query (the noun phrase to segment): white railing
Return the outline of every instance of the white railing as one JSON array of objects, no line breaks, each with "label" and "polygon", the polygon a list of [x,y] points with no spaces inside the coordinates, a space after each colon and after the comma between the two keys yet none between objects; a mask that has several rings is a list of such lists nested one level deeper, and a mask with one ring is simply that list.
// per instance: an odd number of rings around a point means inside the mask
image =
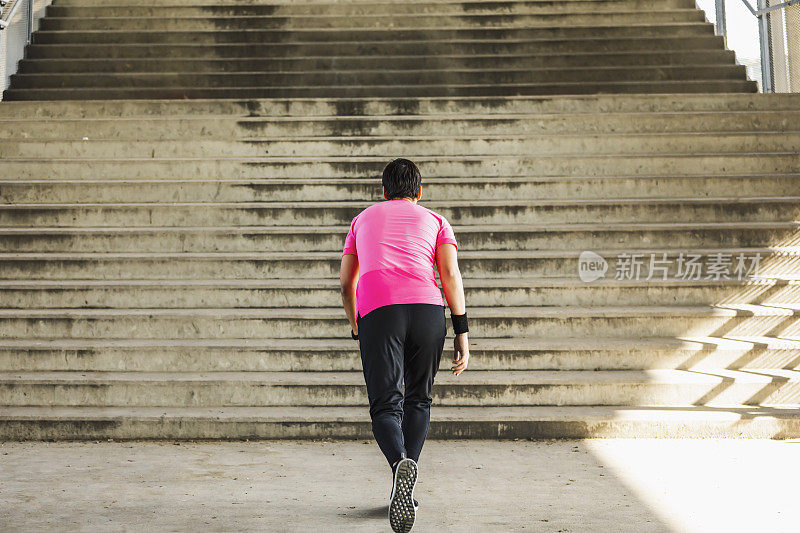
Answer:
[{"label": "white railing", "polygon": [[33,19],[34,15],[33,0],[12,0],[2,5],[2,15],[0,19],[0,76],[0,88],[3,92],[8,86],[10,78],[16,71],[18,63],[24,56],[25,48],[30,42],[33,29]]},{"label": "white railing", "polygon": [[32,34],[37,28],[39,20],[43,17],[47,7],[52,0],[0,0],[0,100],[2,100],[2,94],[8,87],[11,76],[17,72],[19,61],[25,57],[26,46],[31,43]]},{"label": "white railing", "polygon": [[723,36],[728,48],[736,52],[738,61],[746,67],[751,78],[757,81],[762,92],[800,92],[800,0],[697,0],[698,7],[705,10],[708,17],[715,25],[717,34]]}]

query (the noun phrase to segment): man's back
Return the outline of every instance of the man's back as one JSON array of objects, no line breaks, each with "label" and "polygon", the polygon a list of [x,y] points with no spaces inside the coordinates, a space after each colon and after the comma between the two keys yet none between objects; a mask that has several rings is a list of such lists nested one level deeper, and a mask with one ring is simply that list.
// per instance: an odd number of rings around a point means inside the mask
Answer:
[{"label": "man's back", "polygon": [[452,228],[444,217],[420,205],[401,199],[395,199],[377,203],[365,209],[354,218],[346,239],[343,254],[357,254],[359,267],[359,278],[356,295],[359,315],[364,316],[376,307],[398,303],[430,303],[445,305],[435,279],[435,255],[437,246],[446,243],[457,245]]}]

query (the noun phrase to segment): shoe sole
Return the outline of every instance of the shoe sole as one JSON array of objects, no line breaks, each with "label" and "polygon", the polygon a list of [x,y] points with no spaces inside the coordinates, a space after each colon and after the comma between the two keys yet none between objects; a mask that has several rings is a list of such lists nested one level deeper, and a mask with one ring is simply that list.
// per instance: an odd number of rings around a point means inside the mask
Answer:
[{"label": "shoe sole", "polygon": [[418,473],[416,462],[412,459],[405,458],[398,463],[395,473],[395,477],[392,496],[389,508],[389,519],[392,530],[396,533],[407,533],[411,531],[415,520],[416,510],[413,504],[413,495]]}]

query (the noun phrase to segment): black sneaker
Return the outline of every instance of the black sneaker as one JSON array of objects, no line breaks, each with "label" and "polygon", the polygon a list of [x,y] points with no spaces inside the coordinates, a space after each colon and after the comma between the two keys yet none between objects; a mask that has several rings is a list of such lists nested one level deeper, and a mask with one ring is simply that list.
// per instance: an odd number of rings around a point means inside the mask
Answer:
[{"label": "black sneaker", "polygon": [[[419,507],[419,502],[415,499],[413,499],[413,503],[415,511],[417,511]],[[392,468],[392,473],[394,477],[394,475],[397,465],[394,465]],[[390,501],[391,499],[391,491],[390,493]],[[392,489],[393,491],[393,487],[392,485]]]},{"label": "black sneaker", "polygon": [[[415,499],[413,499],[413,503],[415,511],[417,511],[419,507],[419,502]],[[391,500],[391,496],[390,494],[390,498]]]},{"label": "black sneaker", "polygon": [[402,458],[395,467],[393,485],[389,510],[389,518],[392,529],[395,533],[408,533],[413,526],[416,514],[417,506],[413,496],[418,471],[416,462],[409,458]]}]

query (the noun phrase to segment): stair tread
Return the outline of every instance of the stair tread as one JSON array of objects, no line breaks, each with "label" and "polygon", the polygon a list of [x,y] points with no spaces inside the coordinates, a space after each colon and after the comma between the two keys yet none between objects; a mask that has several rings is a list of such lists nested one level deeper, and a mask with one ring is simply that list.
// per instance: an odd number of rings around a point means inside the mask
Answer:
[{"label": "stair tread", "polygon": [[[371,26],[361,27],[348,25],[359,19],[389,19],[398,17],[398,13],[324,13],[280,14],[238,13],[224,12],[219,14],[207,15],[197,14],[137,15],[135,19],[144,23],[160,20],[178,21],[193,20],[201,21],[216,20],[233,20],[254,19],[264,21],[283,21],[290,20],[294,22],[305,21],[341,21],[342,26],[324,26],[320,27],[288,24],[283,27],[271,27],[267,28],[288,31],[312,29],[334,29],[339,31],[375,29]],[[588,5],[586,11],[569,11],[557,10],[510,14],[493,12],[475,13],[460,11],[420,13],[404,13],[400,16],[410,19],[425,19],[426,27],[446,27],[447,19],[458,19],[455,28],[470,28],[470,22],[494,19],[515,19],[517,23],[512,22],[488,27],[493,28],[509,28],[528,27],[518,22],[530,19],[536,20],[540,18],[553,20],[568,19],[575,17],[596,16],[602,18],[619,18],[640,16],[643,11],[634,9],[624,10],[599,10]],[[82,13],[49,15],[47,20],[60,22],[101,20],[102,21],[129,21],[131,16],[108,14],[108,9],[104,9],[105,16],[92,17]],[[694,17],[683,20],[664,20],[665,25],[686,22],[697,22],[697,10],[693,8],[660,8],[656,6],[648,10],[648,14],[665,15],[690,15]],[[396,29],[418,29],[418,26],[396,26]],[[545,24],[532,24],[531,27],[550,27]],[[650,25],[655,22],[647,21],[638,24]],[[180,6],[182,10],[191,6]]]},{"label": "stair tread", "polygon": [[[418,205],[434,205],[438,207],[510,207],[521,206],[525,207],[571,205],[623,205],[644,203],[651,204],[671,204],[675,203],[712,204],[724,203],[747,204],[762,204],[766,202],[794,204],[800,201],[800,196],[748,196],[710,197],[699,197],[588,198],[566,199],[520,199],[442,200],[430,200]],[[147,202],[136,201],[122,202],[89,202],[27,203],[0,204],[0,210],[40,208],[55,209],[69,207],[100,207],[104,208],[125,207],[195,207],[278,208],[296,208],[369,207],[376,202],[367,200],[343,200],[329,201],[321,200],[271,201],[181,201]],[[306,227],[303,225],[293,225],[288,227]],[[747,224],[757,224],[760,222],[747,222]],[[468,229],[469,224],[460,226]],[[503,226],[498,223],[490,226]],[[515,226],[512,223],[504,226]],[[686,221],[682,224],[692,224]]]},{"label": "stair tread", "polygon": [[[724,62],[718,63],[692,63],[676,65],[671,64],[659,65],[604,65],[564,67],[538,67],[529,68],[502,66],[491,68],[467,68],[461,67],[400,69],[396,68],[376,69],[339,69],[335,71],[337,75],[359,73],[369,73],[373,72],[409,75],[416,73],[442,73],[446,74],[495,72],[499,73],[558,72],[572,72],[578,70],[592,71],[649,70],[657,71],[690,69],[695,68],[741,70],[741,65]],[[183,72],[179,71],[141,71],[119,72],[88,72],[74,71],[66,73],[19,73],[15,77],[38,77],[53,76],[94,77],[101,76],[132,77],[184,75],[228,76],[237,75],[269,75],[282,76],[286,75],[297,76],[319,74],[331,74],[331,69],[313,69],[311,70],[276,71],[251,70]]]},{"label": "stair tread", "polygon": [[[556,406],[472,407],[437,406],[431,410],[431,422],[471,420],[492,422],[498,420],[527,422],[539,420],[565,421],[624,420],[635,421],[715,421],[732,423],[758,418],[794,419],[800,417],[800,410],[792,407],[749,406],[707,407],[703,406],[657,407]],[[324,406],[302,407],[283,406],[271,407],[209,407],[205,408],[177,407],[4,407],[0,408],[4,420],[117,420],[130,418],[155,421],[174,418],[183,419],[207,419],[238,422],[261,421],[281,422],[328,421],[345,422],[350,421],[369,422],[369,412],[363,407],[332,407]]]},{"label": "stair tread", "polygon": [[[262,85],[206,86],[187,85],[151,86],[138,87],[132,86],[84,86],[11,88],[6,91],[7,96],[30,94],[62,95],[61,100],[104,99],[98,95],[109,94],[119,97],[119,93],[127,93],[142,99],[157,100],[156,95],[177,94],[191,100],[214,99],[211,95],[228,96],[232,93],[250,95],[254,98],[262,99],[283,91],[329,91],[334,93],[338,90],[355,91],[366,89],[373,91],[385,91],[391,94],[401,91],[434,89],[441,91],[496,89],[510,90],[537,89],[555,90],[580,93],[582,87],[590,92],[623,92],[620,88],[636,89],[657,88],[659,92],[669,92],[668,87],[690,88],[696,92],[699,88],[706,92],[718,93],[738,89],[742,92],[755,91],[757,86],[755,81],[737,78],[681,79],[677,80],[663,79],[657,80],[561,81],[514,83],[432,83],[408,85],[390,84],[374,84],[366,86],[361,84],[311,85],[299,85],[276,87],[266,87]],[[74,97],[73,92],[92,96]],[[738,73],[740,69],[730,68]],[[149,94],[145,91],[151,91],[156,94]],[[697,66],[705,68],[706,64]],[[36,96],[39,101],[43,98]]]},{"label": "stair tread", "polygon": [[[800,338],[755,336],[705,337],[686,336],[678,337],[561,338],[524,337],[504,338],[492,338],[470,337],[471,351],[496,350],[505,351],[526,350],[545,350],[560,351],[583,350],[627,350],[636,351],[646,349],[718,350],[783,349],[800,350]],[[0,349],[19,349],[44,350],[52,349],[157,348],[247,348],[263,350],[300,350],[305,351],[358,350],[351,339],[337,338],[333,339],[261,338],[235,339],[204,338],[184,339],[147,339],[59,338],[55,339],[29,338],[0,338]]]},{"label": "stair tread", "polygon": [[[298,60],[329,60],[335,58],[339,60],[361,60],[375,58],[388,59],[424,59],[428,58],[445,59],[492,59],[545,57],[549,58],[567,56],[588,56],[592,57],[608,55],[643,56],[684,55],[695,55],[699,53],[706,53],[712,55],[727,55],[728,51],[722,50],[714,47],[693,49],[643,50],[599,51],[595,50],[554,52],[545,54],[533,52],[527,53],[509,53],[487,54],[483,53],[467,54],[455,54],[451,53],[439,54],[426,53],[420,54],[399,54],[395,53],[377,56],[350,54],[325,55],[313,54],[302,54],[294,55],[290,58],[284,57],[265,57],[256,55],[250,56],[246,55],[236,56],[235,61],[262,60],[278,62],[290,62]],[[68,58],[34,57],[26,59],[25,62],[47,62],[76,61],[97,62],[101,61],[122,62],[129,60],[156,61],[195,61],[226,62],[231,58],[221,58],[210,55],[206,57],[155,57],[147,58],[117,57],[99,58],[95,57],[81,58]],[[53,45],[35,45],[39,47],[45,47]]]},{"label": "stair tread", "polygon": [[[99,279],[64,280],[42,279],[22,280],[0,279],[0,290],[19,289],[27,290],[107,288],[155,288],[159,289],[196,288],[246,288],[250,289],[269,288],[340,288],[340,281],[338,277],[332,278],[319,277],[311,279],[287,278],[274,277],[265,279],[124,279],[115,280]],[[463,281],[465,288],[515,288],[610,287],[636,287],[659,286],[691,287],[718,286],[793,286],[800,285],[800,277],[783,276],[763,274],[749,279],[719,279],[682,280],[674,279],[631,280],[610,278],[593,281],[590,285],[576,278],[534,278],[530,277],[500,278],[468,278]]]},{"label": "stair tread", "polygon": [[[749,383],[800,382],[800,370],[770,369],[731,370],[721,369],[696,371],[659,369],[653,370],[470,370],[456,377],[443,371],[438,381],[452,385],[578,385],[641,384],[645,385],[668,384],[700,384],[730,382]],[[75,384],[91,386],[106,383],[160,383],[164,384],[185,383],[243,383],[278,386],[364,386],[363,372],[357,370],[318,372],[270,371],[152,372],[132,371],[56,371],[0,372],[0,384],[42,383]]]},{"label": "stair tread", "polygon": [[[742,111],[754,111],[748,107],[751,102],[757,101],[762,105],[770,104],[785,105],[788,100],[793,105],[800,101],[800,93],[771,94],[755,93],[692,94],[688,95],[681,93],[660,93],[635,95],[615,94],[583,95],[562,95],[556,103],[551,96],[531,95],[485,96],[443,96],[414,98],[410,97],[326,97],[304,98],[263,98],[257,99],[235,98],[207,99],[192,100],[191,105],[214,104],[218,105],[231,104],[244,104],[251,102],[257,104],[273,104],[285,108],[286,103],[366,102],[373,103],[418,103],[412,109],[419,108],[419,104],[439,102],[457,102],[461,104],[485,103],[499,106],[498,97],[506,103],[519,102],[528,102],[554,106],[553,111],[546,114],[560,114],[563,110],[557,106],[569,103],[587,103],[598,105],[604,103],[635,102],[639,101],[650,106],[657,104],[681,107],[690,104],[700,102],[710,105],[719,103],[720,98],[735,101],[742,101],[745,107]],[[126,99],[78,102],[72,101],[51,102],[29,101],[2,102],[4,107],[40,107],[46,103],[48,108],[72,106],[105,108],[110,105],[122,105],[134,107],[136,103]],[[188,102],[171,99],[147,99],[137,102],[141,105],[151,106],[155,104],[163,106],[180,108],[186,106]],[[239,107],[240,111],[247,113],[248,107]],[[53,47],[69,46],[58,44]],[[87,46],[83,44],[74,46]]]},{"label": "stair tread", "polygon": [[[710,316],[722,317],[745,316],[797,316],[800,312],[800,302],[769,305],[738,303],[705,306],[672,306],[666,305],[644,306],[598,306],[590,307],[580,306],[470,307],[470,314],[473,319],[502,317],[527,318],[629,317],[654,317],[665,316],[703,317]],[[314,308],[135,308],[113,309],[70,308],[16,309],[0,309],[0,319],[23,318],[72,318],[163,317],[232,318],[236,319],[259,318],[285,318],[344,319],[344,313],[340,307],[318,307]]]},{"label": "stair tread", "polygon": [[[236,156],[170,157],[149,158],[137,157],[111,157],[107,158],[87,157],[66,158],[62,157],[20,158],[4,158],[5,163],[59,163],[82,164],[97,162],[112,162],[119,164],[163,163],[205,161],[212,162],[217,161],[275,163],[289,164],[324,163],[356,163],[363,162],[382,163],[386,161],[387,156],[365,156],[361,155],[341,156]],[[657,153],[617,154],[583,154],[578,156],[570,153],[531,155],[424,155],[406,154],[416,161],[422,162],[461,161],[533,160],[567,158],[584,159],[661,159],[723,157],[750,158],[780,156],[796,156],[796,151],[784,151],[738,152],[732,154],[728,152],[677,152],[662,154]]]},{"label": "stair tread", "polygon": [[[283,260],[323,260],[341,257],[341,249],[336,251],[264,252],[0,252],[0,260],[29,260],[33,259],[54,260],[77,259],[165,259],[169,258],[200,259],[205,258],[210,260],[229,259],[272,261]],[[761,254],[794,256],[800,253],[800,246],[774,246],[770,247],[728,247],[698,248],[694,247],[677,249],[658,247],[646,248],[596,249],[592,250],[603,257],[621,253],[657,253],[675,254],[680,252],[691,253]],[[531,258],[576,258],[581,254],[581,250],[532,250],[518,251],[496,250],[467,250],[458,252],[461,258],[490,259]]]},{"label": "stair tread", "polygon": [[[327,6],[338,5],[347,6],[380,5],[396,5],[390,0],[304,0],[296,5],[303,6]],[[447,5],[474,4],[476,0],[410,0],[405,4],[412,5]],[[549,0],[482,0],[483,4],[490,6],[497,4],[504,7],[516,4],[551,4]],[[295,6],[292,0],[270,0],[269,5],[278,8],[290,8]],[[84,5],[99,5],[93,2],[86,2],[82,0],[73,0],[59,5],[75,6]],[[253,5],[246,3],[241,3],[234,0],[225,0],[221,2],[214,2],[214,5]],[[597,0],[564,0],[564,4],[574,3],[597,2]],[[164,4],[147,4],[152,6],[175,5],[182,6],[187,4],[180,3],[174,4],[168,2]],[[118,5],[127,6],[140,4],[123,3]],[[617,0],[613,3],[623,2],[626,0]],[[100,4],[105,7],[106,3]]]},{"label": "stair tread", "polygon": [[[543,44],[566,44],[589,45],[607,43],[608,39],[602,37],[582,36],[570,36],[566,37],[554,36],[552,39],[534,38],[480,38],[424,39],[410,38],[403,41],[406,46],[425,45],[423,52],[428,52],[438,45],[446,47],[461,46],[493,46],[502,45],[507,47]],[[260,46],[280,49],[310,47],[324,45],[351,46],[359,44],[373,47],[388,46],[394,44],[389,41],[364,40],[360,41],[312,41],[266,42]],[[185,42],[181,43],[153,43],[147,46],[159,50],[165,50],[173,46],[209,50],[248,46],[253,44],[244,42],[222,42],[203,44]],[[713,35],[699,35],[690,37],[699,43],[690,48],[664,48],[658,53],[683,52],[722,52]],[[676,45],[676,38],[657,36],[621,36],[614,40],[629,44],[662,43],[666,45]],[[592,52],[593,46],[589,50],[554,52],[555,54],[568,55],[588,53],[606,54],[625,53],[652,53],[646,50],[612,49],[608,51]],[[86,46],[74,43],[60,43],[38,42],[31,46],[44,51],[64,47],[77,50]],[[129,43],[122,42],[113,44],[117,49],[128,50],[142,47],[145,43]],[[305,55],[299,54],[299,58],[312,57],[330,58],[335,56],[327,55]],[[390,56],[403,56],[409,54],[403,53],[395,53]],[[463,54],[450,54],[458,56]]]},{"label": "stair tread", "polygon": [[[708,23],[700,20],[680,21],[632,22],[624,25],[616,24],[575,24],[552,26],[495,26],[484,28],[471,28],[460,25],[448,26],[422,26],[393,28],[397,31],[404,31],[410,33],[428,31],[468,31],[478,29],[485,33],[498,32],[503,30],[568,29],[587,29],[652,28],[693,27],[703,29],[708,29]],[[377,33],[382,31],[378,28],[360,26],[323,28],[297,27],[288,26],[279,28],[253,29],[217,29],[212,33],[241,32],[314,34],[319,32],[334,33],[352,32]],[[41,33],[99,33],[132,32],[145,34],[150,33],[164,33],[168,30],[143,28],[138,30],[90,30],[86,29],[66,30],[53,30],[49,29]],[[182,30],[176,29],[175,32],[194,33],[202,33],[197,30]],[[202,20],[214,20],[216,17],[198,17]]]},{"label": "stair tread", "polygon": [[[443,113],[382,115],[378,114],[356,115],[264,116],[253,117],[228,114],[174,115],[163,116],[157,115],[130,116],[110,118],[104,117],[72,117],[20,118],[0,115],[0,123],[80,122],[84,123],[108,122],[116,124],[139,121],[172,123],[177,120],[186,121],[230,120],[239,123],[293,123],[302,122],[317,123],[334,122],[338,123],[359,122],[400,121],[437,122],[460,122],[470,120],[535,120],[550,119],[557,120],[575,118],[601,118],[605,119],[622,118],[636,119],[645,116],[663,117],[672,116],[681,118],[695,116],[706,118],[729,115],[736,117],[743,115],[759,117],[770,114],[783,117],[800,114],[800,110],[782,109],[784,110],[738,110],[716,111],[698,110],[676,111],[603,112],[561,113],[522,112],[508,113],[465,113],[455,116]],[[30,103],[23,101],[3,102],[3,107]],[[38,139],[22,138],[16,142],[36,141]],[[532,134],[508,135],[515,138]],[[341,138],[321,136],[312,138]],[[632,134],[612,133],[615,135],[634,135]],[[472,137],[485,138],[477,135]],[[728,132],[732,134],[742,132]]]},{"label": "stair tread", "polygon": [[[433,19],[437,17],[456,17],[465,19],[494,17],[495,18],[530,18],[554,16],[595,15],[636,15],[641,14],[641,10],[633,9],[624,9],[604,11],[597,9],[597,5],[590,4],[585,11],[566,11],[558,9],[553,9],[549,11],[537,11],[530,13],[519,13],[509,14],[500,12],[478,13],[473,13],[457,10],[446,12],[412,13],[406,13],[405,16]],[[398,15],[394,13],[302,13],[280,14],[254,14],[234,15],[226,14],[213,17],[217,19],[254,18],[263,19],[289,19],[293,20],[306,19],[341,19],[348,22],[355,18],[386,18]],[[697,10],[691,7],[664,7],[656,5],[649,9],[647,13],[687,13],[696,14]],[[117,19],[129,20],[128,17],[120,16],[90,17],[74,15],[50,15],[48,19],[55,20],[72,19],[70,20]],[[206,20],[211,17],[197,15],[170,15],[167,19],[182,19],[186,18]],[[152,16],[137,16],[137,20],[159,19],[162,17]],[[104,5],[104,8],[123,7],[132,7],[124,5]],[[169,5],[151,5],[150,7],[164,8]],[[180,8],[189,8],[194,6],[182,4]],[[234,4],[233,6],[221,4],[226,7],[239,7]],[[138,4],[134,7],[149,7]],[[361,6],[370,4],[358,4]],[[250,6],[241,6],[245,8]]]},{"label": "stair tread", "polygon": [[[716,197],[703,196],[691,197],[657,197],[633,197],[558,199],[543,198],[539,199],[501,199],[427,200],[423,205],[433,204],[446,207],[505,206],[521,206],[591,204],[604,205],[610,203],[634,204],[644,202],[656,204],[663,203],[680,203],[687,202],[704,204],[721,202],[740,203],[758,203],[769,202],[792,203],[800,201],[800,196],[738,196]],[[280,207],[367,207],[373,205],[376,201],[366,200],[304,200],[282,201],[262,200],[264,201],[183,201],[149,202],[134,201],[126,202],[90,202],[28,203],[0,204],[0,208],[9,209],[19,206],[32,207],[96,206],[108,207],[147,206],[207,206]]]},{"label": "stair tread", "polygon": [[[703,222],[691,223],[669,222],[645,222],[627,223],[619,222],[590,224],[586,223],[575,223],[567,224],[545,223],[532,224],[528,223],[511,225],[486,223],[482,225],[470,225],[452,224],[452,227],[462,233],[506,232],[525,233],[541,231],[593,231],[679,229],[724,229],[771,228],[792,229],[800,226],[800,222],[790,221],[749,221],[745,222]],[[205,233],[253,233],[272,234],[313,233],[318,234],[346,232],[348,226],[260,226],[239,225],[235,226],[133,226],[126,227],[112,226],[36,226],[24,227],[10,226],[0,227],[0,235],[46,234],[101,233],[105,234],[118,233],[122,234],[139,233],[177,232],[184,233],[194,232]],[[76,203],[76,208],[84,206]]]},{"label": "stair tread", "polygon": [[[0,184],[6,185],[23,184],[91,184],[95,183],[114,184],[179,183],[215,183],[238,184],[313,185],[332,185],[353,184],[364,185],[364,178],[345,178],[339,177],[317,178],[184,178],[171,178],[112,179],[106,178],[66,179],[0,179]],[[640,179],[650,181],[669,179],[713,179],[721,176],[714,174],[657,174],[633,175],[617,174],[619,175],[595,176],[584,175],[566,176],[471,176],[456,177],[434,176],[425,178],[425,184],[450,184],[529,183],[547,183],[591,181],[606,181]],[[800,179],[800,173],[773,172],[769,173],[725,174],[725,178],[769,178],[784,177]]]},{"label": "stair tread", "polygon": [[710,130],[701,132],[676,130],[651,132],[600,133],[593,132],[537,133],[446,135],[349,135],[345,133],[336,136],[324,135],[314,136],[304,135],[290,136],[242,137],[230,139],[203,137],[171,139],[166,138],[144,141],[121,138],[93,138],[79,139],[77,134],[71,138],[59,138],[51,137],[43,138],[29,137],[22,139],[9,139],[4,143],[24,145],[46,144],[50,147],[60,145],[112,145],[151,146],[156,145],[173,146],[177,144],[197,144],[209,146],[233,144],[242,145],[257,145],[275,143],[293,143],[299,145],[305,143],[338,143],[346,146],[355,141],[375,144],[392,142],[397,143],[401,142],[418,143],[422,141],[501,141],[517,140],[523,142],[548,140],[554,138],[604,140],[625,139],[658,140],[662,137],[705,137],[709,139],[722,140],[739,137],[750,138],[757,136],[781,140],[785,137],[793,138],[800,134],[800,128],[796,130],[769,131],[754,129],[750,131],[728,131]]}]

